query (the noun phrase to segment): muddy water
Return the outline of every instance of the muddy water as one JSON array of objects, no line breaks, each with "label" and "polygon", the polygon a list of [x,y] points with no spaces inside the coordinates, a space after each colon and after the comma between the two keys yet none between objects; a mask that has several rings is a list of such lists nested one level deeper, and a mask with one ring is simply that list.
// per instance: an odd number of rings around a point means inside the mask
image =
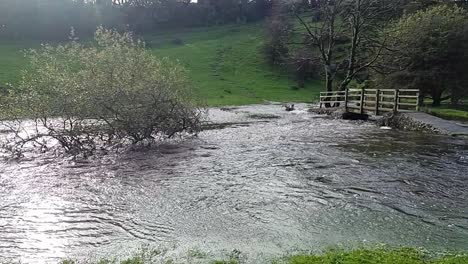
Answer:
[{"label": "muddy water", "polygon": [[20,162],[0,162],[0,261],[13,260],[29,263],[55,263],[63,257],[125,256],[143,245],[164,247],[169,256],[176,259],[192,249],[217,257],[236,249],[246,262],[256,263],[276,255],[303,249],[322,249],[332,245],[350,246],[379,243],[416,246],[438,249],[468,249],[468,140],[380,129],[371,124],[326,119],[301,111],[283,112],[278,105],[242,107],[237,109],[214,109],[210,111],[211,120],[221,125],[212,125],[196,138],[173,144],[162,145],[157,149],[133,151],[125,154],[104,156],[84,161],[70,161],[43,155],[25,159]]}]

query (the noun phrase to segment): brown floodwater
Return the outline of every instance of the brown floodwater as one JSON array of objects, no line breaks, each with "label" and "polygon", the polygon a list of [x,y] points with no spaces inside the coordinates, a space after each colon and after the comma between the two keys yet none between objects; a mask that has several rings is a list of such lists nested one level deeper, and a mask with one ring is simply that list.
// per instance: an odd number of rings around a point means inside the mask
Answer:
[{"label": "brown floodwater", "polygon": [[160,145],[156,148],[135,150],[123,153],[98,156],[85,160],[64,159],[50,154],[31,154],[18,161],[0,160],[0,262],[12,260],[27,263],[56,263],[64,257],[84,258],[128,255],[143,246],[165,248],[167,258],[181,259],[193,249],[215,258],[237,252],[246,263],[256,263],[299,250],[318,250],[337,245],[348,247],[381,243],[428,248],[438,250],[468,250],[468,143],[467,139],[381,129],[371,123],[329,119],[302,111],[286,112],[278,105],[257,105],[225,109],[210,109],[211,123],[198,137]]}]

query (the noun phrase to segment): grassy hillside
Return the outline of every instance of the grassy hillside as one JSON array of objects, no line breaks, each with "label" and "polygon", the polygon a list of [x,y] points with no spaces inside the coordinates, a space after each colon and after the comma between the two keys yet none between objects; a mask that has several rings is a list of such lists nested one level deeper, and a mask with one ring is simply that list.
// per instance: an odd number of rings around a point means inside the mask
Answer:
[{"label": "grassy hillside", "polygon": [[[179,60],[188,70],[194,86],[200,96],[210,105],[234,105],[260,103],[267,101],[283,101],[307,102],[315,100],[322,84],[318,81],[308,83],[306,89],[293,89],[295,82],[284,72],[270,67],[263,58],[262,51],[264,28],[262,24],[248,24],[250,25],[216,27],[192,29],[184,31],[163,33],[144,36],[147,46],[155,55]],[[39,44],[21,43],[0,43],[0,83],[10,82],[14,83],[18,80],[21,68],[25,66],[27,61],[22,57],[21,49],[37,46]]]},{"label": "grassy hillside", "polygon": [[0,42],[0,85],[4,85],[6,83],[16,83],[20,77],[21,69],[27,65],[27,59],[23,55],[23,50],[37,45],[29,43],[9,42]]}]

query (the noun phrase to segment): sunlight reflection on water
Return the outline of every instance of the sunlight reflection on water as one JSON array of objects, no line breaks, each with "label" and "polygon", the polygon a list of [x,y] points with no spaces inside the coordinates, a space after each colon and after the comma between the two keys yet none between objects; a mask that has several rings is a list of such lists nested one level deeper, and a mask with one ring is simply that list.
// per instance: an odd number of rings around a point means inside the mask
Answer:
[{"label": "sunlight reflection on water", "polygon": [[369,123],[327,119],[301,111],[285,113],[278,104],[210,110],[211,120],[218,124],[201,133],[199,137],[174,144],[163,144],[158,148],[97,157],[84,161],[65,160],[44,154],[18,162],[0,161],[0,258],[20,260],[26,263],[55,262],[66,256],[78,257],[127,255],[144,244],[165,246],[176,258],[194,247],[216,257],[237,248],[251,262],[297,249],[320,249],[332,245],[352,245],[384,243],[445,249],[462,249],[468,247],[468,144],[464,139],[380,129]]}]

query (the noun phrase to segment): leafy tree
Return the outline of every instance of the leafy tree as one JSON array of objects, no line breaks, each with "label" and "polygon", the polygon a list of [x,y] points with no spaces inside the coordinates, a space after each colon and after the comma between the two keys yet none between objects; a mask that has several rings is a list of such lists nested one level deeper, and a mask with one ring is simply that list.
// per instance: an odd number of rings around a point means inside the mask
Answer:
[{"label": "leafy tree", "polygon": [[402,87],[421,89],[424,95],[432,97],[434,106],[440,105],[442,101],[451,98],[454,104],[458,103],[461,97],[468,93],[468,84],[466,76],[468,64],[468,11],[454,5],[439,5],[434,7],[405,16],[388,29],[388,34],[393,41],[389,47],[390,53],[383,57],[382,66],[378,71],[385,74],[378,83],[394,83]]},{"label": "leafy tree", "polygon": [[[80,153],[91,153],[98,147],[107,147],[117,143],[130,142],[134,144],[172,137],[180,133],[196,133],[199,129],[203,111],[198,108],[193,96],[183,68],[179,65],[166,59],[157,59],[146,51],[142,42],[134,41],[130,33],[120,34],[114,31],[99,28],[95,35],[96,46],[84,46],[75,41],[59,46],[44,45],[41,50],[32,50],[29,54],[32,64],[30,69],[26,71],[19,87],[10,97],[9,103],[0,105],[0,112],[7,113],[7,120],[3,124],[11,127],[17,136],[4,145],[12,149],[20,149],[30,143],[39,144],[43,149],[51,145],[47,141],[57,142],[68,152],[75,154]],[[33,121],[23,121],[24,116]]]}]

